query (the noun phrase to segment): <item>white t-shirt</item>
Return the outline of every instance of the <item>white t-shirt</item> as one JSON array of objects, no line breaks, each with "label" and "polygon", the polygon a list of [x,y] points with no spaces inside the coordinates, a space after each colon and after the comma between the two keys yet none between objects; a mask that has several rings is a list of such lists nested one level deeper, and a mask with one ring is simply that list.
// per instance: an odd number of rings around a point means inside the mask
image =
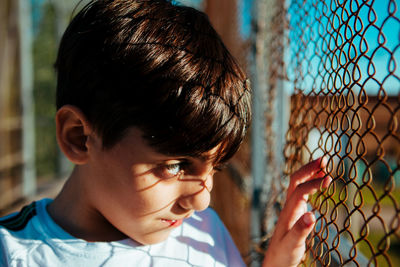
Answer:
[{"label": "white t-shirt", "polygon": [[173,230],[168,239],[160,243],[151,245],[141,245],[131,239],[112,242],[87,242],[81,239],[77,239],[66,232],[54,222],[47,212],[46,207],[52,200],[48,199],[42,199],[26,207],[19,212],[0,219],[0,266],[27,266],[32,267],[41,266],[69,266],[73,267],[110,266],[165,266],[169,267],[192,266],[245,266],[243,261],[227,230],[215,212],[211,209],[196,213],[190,218],[184,221],[182,225]]}]

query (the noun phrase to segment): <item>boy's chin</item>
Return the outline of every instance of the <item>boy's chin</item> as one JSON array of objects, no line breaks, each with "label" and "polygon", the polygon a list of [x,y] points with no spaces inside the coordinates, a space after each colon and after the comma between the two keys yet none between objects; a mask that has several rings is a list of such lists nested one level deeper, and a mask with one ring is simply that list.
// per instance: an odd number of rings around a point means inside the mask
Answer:
[{"label": "boy's chin", "polygon": [[151,245],[163,242],[164,241],[169,238],[170,232],[171,231],[165,231],[167,232],[157,233],[147,234],[146,236],[136,237],[132,237],[130,238],[142,245]]}]

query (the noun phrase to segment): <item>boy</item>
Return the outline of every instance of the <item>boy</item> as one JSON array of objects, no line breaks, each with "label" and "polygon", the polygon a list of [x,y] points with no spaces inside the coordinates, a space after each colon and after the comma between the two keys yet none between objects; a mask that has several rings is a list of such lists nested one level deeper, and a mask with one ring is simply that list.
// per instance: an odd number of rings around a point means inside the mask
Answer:
[{"label": "boy", "polygon": [[[176,6],[165,0],[93,0],[72,20],[62,39],[56,63],[58,75],[57,95],[56,134],[60,149],[76,166],[59,195],[53,200],[45,199],[32,203],[19,213],[8,216],[0,221],[0,265],[5,266],[168,266],[244,266],[243,262],[227,231],[216,214],[208,207],[214,172],[236,152],[250,123],[250,90],[244,74],[229,53],[203,13],[190,8]],[[304,211],[306,196],[328,182],[321,168],[321,159],[304,167],[292,176],[288,198],[263,266],[296,266],[304,253],[304,242],[314,223],[313,215]]]}]

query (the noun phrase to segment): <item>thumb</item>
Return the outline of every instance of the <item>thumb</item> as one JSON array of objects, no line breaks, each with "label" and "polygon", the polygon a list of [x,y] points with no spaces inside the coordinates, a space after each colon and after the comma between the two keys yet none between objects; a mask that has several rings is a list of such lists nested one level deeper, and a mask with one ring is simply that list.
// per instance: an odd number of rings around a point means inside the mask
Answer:
[{"label": "thumb", "polygon": [[287,248],[290,253],[290,261],[289,265],[297,266],[300,262],[304,255],[306,247],[305,244],[307,237],[312,230],[315,223],[315,215],[311,212],[307,212],[301,216],[293,226],[291,230],[287,233],[283,240]]},{"label": "thumb", "polygon": [[304,244],[307,237],[311,231],[315,223],[315,217],[313,213],[311,212],[307,212],[301,216],[296,222],[293,226],[291,230],[287,233],[284,239],[288,238],[290,242],[286,243],[293,248],[294,248],[299,244]]}]

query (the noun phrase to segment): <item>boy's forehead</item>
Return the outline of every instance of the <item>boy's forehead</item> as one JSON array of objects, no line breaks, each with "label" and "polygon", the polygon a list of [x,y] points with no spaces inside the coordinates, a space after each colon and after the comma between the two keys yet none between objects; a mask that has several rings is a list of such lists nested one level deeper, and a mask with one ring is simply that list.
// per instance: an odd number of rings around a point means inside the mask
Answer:
[{"label": "boy's forehead", "polygon": [[128,128],[124,136],[125,141],[121,139],[120,145],[124,146],[128,144],[135,144],[136,147],[141,146],[147,150],[151,150],[147,152],[149,152],[155,156],[159,156],[161,158],[168,157],[175,157],[190,158],[198,160],[205,162],[209,162],[214,161],[218,158],[222,144],[220,144],[210,150],[200,154],[200,155],[191,156],[168,153],[167,154],[163,153],[157,152],[157,147],[149,144],[148,140],[146,140],[144,133],[140,128],[133,126]]}]

